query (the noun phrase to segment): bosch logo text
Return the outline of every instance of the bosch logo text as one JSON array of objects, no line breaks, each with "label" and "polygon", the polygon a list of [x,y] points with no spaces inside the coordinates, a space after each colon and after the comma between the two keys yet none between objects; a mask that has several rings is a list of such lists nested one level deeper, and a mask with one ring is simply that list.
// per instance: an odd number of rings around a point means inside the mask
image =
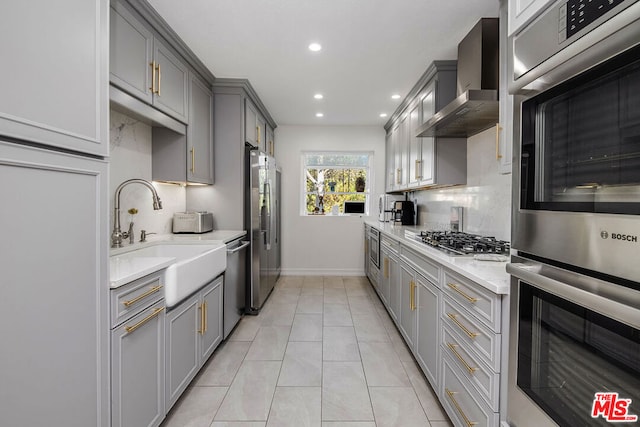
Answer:
[{"label": "bosch logo text", "polygon": [[636,236],[623,234],[615,233],[611,233],[611,236],[610,234],[612,240],[619,240],[632,242],[636,242],[638,241],[638,237]]},{"label": "bosch logo text", "polygon": [[636,235],[625,234],[621,233],[609,232],[603,230],[603,231],[599,232],[602,239],[606,239],[611,238],[611,240],[616,240],[629,242],[638,243],[638,236]]}]

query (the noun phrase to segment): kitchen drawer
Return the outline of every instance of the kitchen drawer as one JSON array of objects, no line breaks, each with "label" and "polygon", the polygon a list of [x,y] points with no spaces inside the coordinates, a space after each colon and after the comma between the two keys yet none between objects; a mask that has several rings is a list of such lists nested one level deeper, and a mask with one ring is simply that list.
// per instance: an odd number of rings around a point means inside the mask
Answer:
[{"label": "kitchen drawer", "polygon": [[423,256],[412,250],[404,246],[401,246],[401,254],[406,260],[410,262],[424,275],[435,283],[439,283],[440,266],[437,264],[432,262]]},{"label": "kitchen drawer", "polygon": [[156,302],[164,298],[163,280],[164,278],[164,269],[136,280],[111,291],[111,326],[114,327],[133,316],[143,309]]},{"label": "kitchen drawer", "polygon": [[457,334],[453,333],[450,326],[444,326],[442,336],[443,352],[450,355],[454,365],[457,366],[462,376],[467,382],[471,383],[494,411],[499,411],[499,383],[500,375],[496,373],[474,352],[469,350],[466,343],[458,338]]},{"label": "kitchen drawer", "polygon": [[466,279],[445,269],[443,287],[444,292],[471,312],[489,327],[496,332],[500,332],[501,324],[501,313],[500,296],[489,291],[470,280]]},{"label": "kitchen drawer", "polygon": [[494,427],[499,425],[499,416],[481,398],[460,372],[456,369],[454,361],[449,354],[445,354],[442,360],[442,380],[440,393],[443,406],[451,418],[452,423],[457,426]]},{"label": "kitchen drawer", "polygon": [[369,260],[369,274],[368,276],[371,282],[374,286],[374,288],[378,289],[379,271],[378,267],[376,267],[376,266],[372,260]]},{"label": "kitchen drawer", "polygon": [[396,240],[390,238],[384,235],[382,235],[381,240],[381,244],[398,254],[400,253],[400,243]]},{"label": "kitchen drawer", "polygon": [[449,326],[451,332],[458,337],[457,341],[476,353],[496,372],[500,372],[500,361],[501,335],[494,332],[481,323],[470,313],[460,306],[455,302],[451,300],[450,296],[444,295],[442,306],[442,317],[443,325]]}]

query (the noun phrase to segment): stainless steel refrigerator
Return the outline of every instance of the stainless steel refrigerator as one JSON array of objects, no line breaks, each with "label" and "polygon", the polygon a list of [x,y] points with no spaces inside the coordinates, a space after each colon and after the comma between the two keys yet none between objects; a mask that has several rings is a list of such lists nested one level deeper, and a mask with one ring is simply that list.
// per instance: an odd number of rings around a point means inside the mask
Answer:
[{"label": "stainless steel refrigerator", "polygon": [[245,224],[251,244],[249,253],[247,281],[247,313],[255,313],[260,310],[273,289],[280,274],[280,223],[279,176],[274,158],[252,147],[246,147],[245,152]]}]

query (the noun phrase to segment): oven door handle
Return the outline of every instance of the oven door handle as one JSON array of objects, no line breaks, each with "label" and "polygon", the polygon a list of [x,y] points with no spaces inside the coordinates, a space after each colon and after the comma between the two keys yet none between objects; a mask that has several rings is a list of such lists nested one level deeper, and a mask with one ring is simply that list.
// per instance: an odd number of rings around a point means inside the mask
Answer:
[{"label": "oven door handle", "polygon": [[506,269],[509,274],[542,290],[626,324],[640,330],[640,292],[636,290],[575,273],[546,266],[541,264],[508,263]]}]

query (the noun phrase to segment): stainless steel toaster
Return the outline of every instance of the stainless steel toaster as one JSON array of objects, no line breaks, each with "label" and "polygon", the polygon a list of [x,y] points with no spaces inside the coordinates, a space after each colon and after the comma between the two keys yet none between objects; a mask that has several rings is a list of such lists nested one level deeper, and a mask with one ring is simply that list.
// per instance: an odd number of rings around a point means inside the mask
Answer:
[{"label": "stainless steel toaster", "polygon": [[176,212],[173,217],[173,233],[205,233],[213,230],[213,217],[212,213],[206,212]]}]

